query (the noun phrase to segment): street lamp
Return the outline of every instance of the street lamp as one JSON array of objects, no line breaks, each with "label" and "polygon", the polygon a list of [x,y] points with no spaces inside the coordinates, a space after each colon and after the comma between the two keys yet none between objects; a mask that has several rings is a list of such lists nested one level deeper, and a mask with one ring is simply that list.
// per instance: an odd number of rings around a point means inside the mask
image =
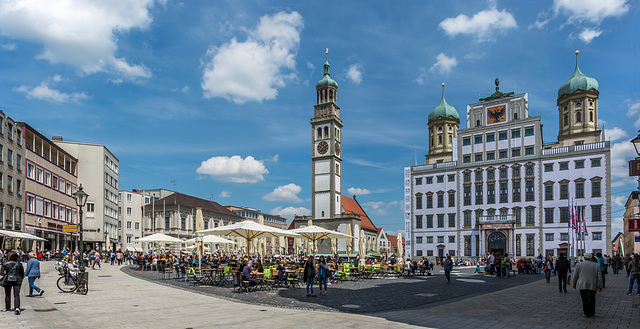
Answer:
[{"label": "street lamp", "polygon": [[[630,141],[634,146],[637,154],[640,156],[640,134],[637,135],[639,136],[637,136]],[[640,130],[639,131],[640,133]]]},{"label": "street lamp", "polygon": [[83,234],[83,208],[87,201],[88,195],[85,191],[84,193],[82,185],[81,183],[77,191],[73,194],[76,200],[76,204],[79,208],[79,220],[78,224],[79,236],[79,272],[78,274],[79,280],[78,284],[80,287],[84,287],[85,271],[83,253],[84,255]]}]

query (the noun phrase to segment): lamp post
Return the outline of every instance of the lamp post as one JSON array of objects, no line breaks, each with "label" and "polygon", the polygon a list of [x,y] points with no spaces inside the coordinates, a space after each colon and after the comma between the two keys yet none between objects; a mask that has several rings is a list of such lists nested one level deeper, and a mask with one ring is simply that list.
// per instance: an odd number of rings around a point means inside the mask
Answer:
[{"label": "lamp post", "polygon": [[79,208],[79,220],[78,224],[79,236],[79,262],[78,285],[82,287],[84,286],[85,272],[84,260],[83,253],[84,255],[83,232],[83,208],[87,202],[88,194],[84,191],[81,183],[78,190],[73,194],[76,200],[76,204]]},{"label": "lamp post", "polygon": [[[636,152],[640,158],[640,134],[639,134],[634,138],[630,141],[634,146],[636,151]],[[640,133],[640,130],[639,131]]]}]

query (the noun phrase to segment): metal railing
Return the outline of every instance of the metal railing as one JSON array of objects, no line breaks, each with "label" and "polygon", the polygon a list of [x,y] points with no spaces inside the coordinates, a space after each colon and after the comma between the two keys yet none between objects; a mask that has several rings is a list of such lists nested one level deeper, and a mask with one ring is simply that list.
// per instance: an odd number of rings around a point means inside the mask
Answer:
[{"label": "metal railing", "polygon": [[457,165],[457,161],[449,161],[451,162],[446,162],[430,164],[415,166],[411,167],[412,172],[426,170],[438,169],[456,167]]},{"label": "metal railing", "polygon": [[600,142],[585,144],[560,147],[547,149],[542,149],[542,155],[551,155],[567,153],[575,152],[579,152],[592,150],[601,149],[609,147],[609,141],[603,141],[605,142]]}]

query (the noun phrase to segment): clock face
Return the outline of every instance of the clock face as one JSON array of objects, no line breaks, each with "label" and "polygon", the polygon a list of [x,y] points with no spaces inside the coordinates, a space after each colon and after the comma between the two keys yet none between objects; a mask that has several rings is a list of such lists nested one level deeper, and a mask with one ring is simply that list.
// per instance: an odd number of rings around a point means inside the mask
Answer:
[{"label": "clock face", "polygon": [[340,144],[337,142],[335,142],[334,146],[336,155],[338,155],[339,157],[341,149],[340,147]]},{"label": "clock face", "polygon": [[317,152],[322,155],[326,153],[328,150],[328,145],[325,141],[321,141],[317,146]]},{"label": "clock face", "polygon": [[488,124],[492,124],[504,122],[506,121],[506,105],[502,105],[494,107],[488,108],[487,109],[487,122]]}]

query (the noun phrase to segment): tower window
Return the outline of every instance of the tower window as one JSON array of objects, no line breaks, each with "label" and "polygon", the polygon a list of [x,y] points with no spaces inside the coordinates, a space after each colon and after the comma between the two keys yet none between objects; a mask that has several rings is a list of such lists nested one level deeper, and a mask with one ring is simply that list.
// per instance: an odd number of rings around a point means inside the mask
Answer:
[{"label": "tower window", "polygon": [[590,111],[590,117],[589,121],[592,122],[594,121],[593,116],[593,111]]},{"label": "tower window", "polygon": [[578,111],[576,114],[576,122],[582,122],[581,112]]},{"label": "tower window", "polygon": [[438,145],[441,145],[442,143],[442,137],[440,134],[438,137]]},{"label": "tower window", "polygon": [[322,129],[319,127],[317,130],[317,139],[322,139]]},{"label": "tower window", "polygon": [[321,214],[322,217],[326,216],[324,215],[324,211],[322,211]]},{"label": "tower window", "polygon": [[513,116],[514,120],[517,119],[518,119],[518,114],[516,113],[515,112]]},{"label": "tower window", "polygon": [[568,121],[568,117],[565,113],[564,118],[564,126],[568,126],[569,125]]},{"label": "tower window", "polygon": [[328,127],[325,126],[324,129],[324,134],[325,138],[328,138],[329,136],[329,131]]},{"label": "tower window", "polygon": [[329,99],[332,100],[333,100],[333,90],[330,90],[329,93]]},{"label": "tower window", "polygon": [[480,120],[477,120],[476,122],[476,126],[480,126]]}]

